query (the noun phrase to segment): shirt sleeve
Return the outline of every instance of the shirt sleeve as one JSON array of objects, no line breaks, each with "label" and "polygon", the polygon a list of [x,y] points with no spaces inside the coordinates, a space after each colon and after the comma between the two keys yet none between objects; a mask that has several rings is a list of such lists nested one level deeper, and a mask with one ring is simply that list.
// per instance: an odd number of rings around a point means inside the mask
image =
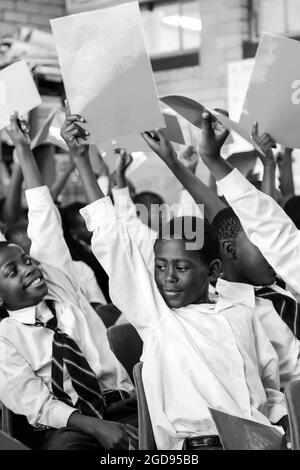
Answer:
[{"label": "shirt sleeve", "polygon": [[0,242],[5,242],[6,240],[5,236],[4,235],[0,229]]},{"label": "shirt sleeve", "polygon": [[300,233],[292,221],[285,213],[281,207],[269,196],[259,191],[249,182],[243,176],[236,168],[228,175],[217,182],[218,186],[233,209],[239,218],[244,229],[251,242],[257,246],[264,256],[280,277],[282,277],[296,292],[300,293]]},{"label": "shirt sleeve", "polygon": [[16,414],[25,415],[31,425],[36,427],[43,426],[49,426],[55,428],[65,427],[70,416],[76,409],[58,400],[50,392],[46,385],[34,372],[30,365],[11,342],[6,337],[0,337],[0,398],[4,405]]},{"label": "shirt sleeve", "polygon": [[135,241],[131,238],[122,222],[116,216],[110,198],[106,197],[87,206],[80,211],[86,221],[88,230],[93,231],[92,244],[92,249],[96,257],[106,271],[109,277],[110,295],[113,303],[124,313],[128,320],[139,330],[153,326],[161,319],[162,312],[166,305],[157,288],[153,275],[149,271],[144,259]]},{"label": "shirt sleeve", "polygon": [[284,395],[280,391],[279,368],[277,355],[259,320],[253,314],[253,326],[257,357],[259,368],[261,375],[261,380],[264,387],[267,398],[267,404],[268,408],[267,412],[267,416],[272,424],[276,424],[283,416],[287,415],[287,412]]},{"label": "shirt sleeve", "polygon": [[25,191],[28,207],[28,235],[31,241],[30,255],[38,261],[55,267],[63,272],[72,282],[78,288],[78,283],[72,259],[67,245],[65,241],[62,228],[60,215],[58,210],[54,203],[49,190],[46,186],[30,189]]},{"label": "shirt sleeve", "polygon": [[157,233],[151,229],[140,220],[136,213],[136,208],[130,196],[128,187],[120,189],[112,189],[115,211],[118,217],[122,222],[126,228],[132,240],[134,240],[145,260],[146,264],[153,273],[154,267],[154,251],[153,249],[155,241],[157,237]]},{"label": "shirt sleeve", "polygon": [[95,303],[108,304],[98,284],[95,276],[93,271],[85,262],[81,261],[73,261],[74,265],[81,287],[83,293],[87,299],[89,303]]},{"label": "shirt sleeve", "polygon": [[109,191],[109,186],[110,184],[109,177],[105,175],[101,175],[103,176],[99,176],[97,180],[99,186],[105,196],[108,195]]}]

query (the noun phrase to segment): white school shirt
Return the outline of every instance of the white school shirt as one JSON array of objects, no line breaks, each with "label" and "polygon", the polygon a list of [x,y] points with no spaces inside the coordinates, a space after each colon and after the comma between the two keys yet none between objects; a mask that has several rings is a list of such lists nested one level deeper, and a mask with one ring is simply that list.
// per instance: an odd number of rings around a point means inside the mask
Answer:
[{"label": "white school shirt", "polygon": [[[29,213],[28,235],[32,242],[30,253],[33,258],[39,260],[41,269],[48,286],[48,293],[46,297],[53,300],[60,329],[71,336],[77,343],[96,375],[102,391],[121,389],[133,394],[134,388],[127,373],[110,349],[105,326],[82,293],[75,272],[73,262],[63,236],[59,213],[52,200],[48,188],[44,186],[26,191]],[[44,305],[10,312],[10,316],[0,321],[0,400],[16,414],[23,414],[33,426],[47,426],[58,428],[66,426],[70,414],[75,411],[77,396],[66,370],[64,376],[64,390],[71,396],[74,408],[56,399],[52,393],[51,384],[51,368],[53,331],[44,327],[33,326],[37,318],[49,318],[49,311]]]},{"label": "white school shirt", "polygon": [[166,305],[157,288],[153,275],[134,241],[129,236],[123,224],[116,216],[110,199],[106,197],[87,206],[80,211],[86,221],[88,229],[93,232],[92,243],[93,252],[109,275],[112,301],[135,327],[143,340],[143,381],[155,438],[158,449],[178,450],[182,448],[183,440],[190,436],[218,433],[208,410],[208,406],[239,416],[267,424],[278,422],[286,413],[284,398],[279,389],[278,361],[277,356],[260,323],[249,308],[245,308],[241,316],[241,306],[228,308],[223,312],[219,311],[217,304],[190,305],[179,309],[171,309]]},{"label": "white school shirt", "polygon": [[[270,300],[255,296],[255,287],[249,284],[233,282],[221,278],[217,281],[216,290],[218,292],[220,305],[225,304],[239,306],[239,305],[251,308],[261,323],[278,356],[279,362],[280,388],[284,388],[289,381],[299,379],[300,377],[300,360],[299,356],[300,350],[300,343],[291,330],[278,314]],[[268,286],[281,294],[292,297],[289,293],[275,284]]]},{"label": "white school shirt", "polygon": [[235,169],[225,177],[216,183],[239,218],[246,234],[253,244],[257,246],[269,263],[283,280],[297,293],[300,293],[300,232],[281,207],[269,196],[259,191],[236,169]]},{"label": "white school shirt", "polygon": [[107,302],[102,291],[99,286],[94,273],[92,269],[84,262],[79,260],[77,261],[73,261],[75,270],[83,293],[89,302],[90,303],[99,303],[105,305],[107,304]]}]

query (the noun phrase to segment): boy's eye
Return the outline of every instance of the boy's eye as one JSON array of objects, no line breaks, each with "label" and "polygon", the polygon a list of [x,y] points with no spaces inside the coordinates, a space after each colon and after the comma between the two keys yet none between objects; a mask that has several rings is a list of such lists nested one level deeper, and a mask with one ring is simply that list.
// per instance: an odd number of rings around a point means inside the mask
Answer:
[{"label": "boy's eye", "polygon": [[17,269],[16,267],[12,267],[8,269],[6,273],[6,276],[13,276],[17,273]]},{"label": "boy's eye", "polygon": [[24,263],[27,265],[31,265],[32,263],[32,259],[30,257],[26,257],[24,260]]},{"label": "boy's eye", "polygon": [[166,266],[164,265],[157,265],[154,267],[160,271],[165,271],[166,270]]},{"label": "boy's eye", "polygon": [[177,266],[177,268],[176,268],[178,272],[186,272],[189,268],[186,266]]}]

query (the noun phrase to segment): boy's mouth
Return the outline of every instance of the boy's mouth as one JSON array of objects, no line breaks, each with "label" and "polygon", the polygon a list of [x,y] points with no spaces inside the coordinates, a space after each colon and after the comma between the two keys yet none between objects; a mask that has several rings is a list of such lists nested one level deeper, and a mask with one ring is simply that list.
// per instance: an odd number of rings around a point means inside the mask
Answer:
[{"label": "boy's mouth", "polygon": [[167,297],[172,297],[170,298],[178,296],[181,292],[182,294],[182,290],[166,289],[164,289],[164,292]]},{"label": "boy's mouth", "polygon": [[29,280],[28,279],[24,285],[24,289],[41,287],[42,286],[46,283],[45,282],[42,276],[43,275],[34,275],[36,276],[32,276]]}]

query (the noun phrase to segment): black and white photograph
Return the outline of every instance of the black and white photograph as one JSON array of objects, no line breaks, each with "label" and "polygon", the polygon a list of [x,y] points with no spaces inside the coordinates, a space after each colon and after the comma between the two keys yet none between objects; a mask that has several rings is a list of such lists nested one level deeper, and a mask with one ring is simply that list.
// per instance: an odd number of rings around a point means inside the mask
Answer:
[{"label": "black and white photograph", "polygon": [[227,454],[205,454],[201,451],[300,450],[300,0],[0,0],[0,449],[26,463],[66,458],[66,462],[136,468],[141,465],[203,465],[213,455],[224,459]]}]

